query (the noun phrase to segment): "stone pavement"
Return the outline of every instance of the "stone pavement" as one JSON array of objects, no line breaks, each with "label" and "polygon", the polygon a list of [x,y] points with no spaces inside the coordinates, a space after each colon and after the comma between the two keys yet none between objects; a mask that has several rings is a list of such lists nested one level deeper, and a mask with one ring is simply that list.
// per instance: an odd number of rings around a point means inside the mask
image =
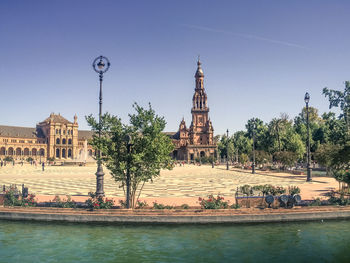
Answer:
[{"label": "stone pavement", "polygon": [[[177,166],[172,171],[165,170],[161,172],[161,176],[155,179],[153,183],[149,182],[145,184],[140,198],[174,198],[203,197],[209,194],[220,194],[224,196],[233,196],[237,187],[246,184],[255,185],[264,184],[268,184],[284,186],[297,185],[302,188],[302,192],[311,187],[315,194],[328,190],[337,186],[335,180],[331,178],[315,178],[313,183],[305,183],[305,175],[299,176],[283,173],[267,173],[259,172],[253,176],[250,171],[236,170],[231,170],[227,171],[224,166],[215,167],[214,169],[209,166],[202,166],[186,165],[183,167]],[[59,195],[86,196],[89,191],[95,191],[96,177],[95,178],[96,166],[87,166],[83,167],[73,166],[46,166],[44,173],[39,166],[35,167],[28,164],[14,166],[10,165],[0,168],[0,185],[6,185],[15,184],[19,185],[24,184],[29,187],[29,191],[38,195]],[[124,197],[123,191],[113,180],[107,169],[103,169],[106,172],[104,185],[106,196]]]}]

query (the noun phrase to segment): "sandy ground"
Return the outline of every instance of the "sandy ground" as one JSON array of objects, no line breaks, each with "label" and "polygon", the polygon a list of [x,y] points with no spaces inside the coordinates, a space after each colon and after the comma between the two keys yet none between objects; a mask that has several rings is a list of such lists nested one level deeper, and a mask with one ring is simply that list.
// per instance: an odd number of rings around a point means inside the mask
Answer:
[{"label": "sandy ground", "polygon": [[[159,203],[174,205],[188,204],[192,206],[198,205],[198,197],[204,197],[210,194],[219,194],[234,204],[234,195],[237,188],[245,184],[253,185],[268,184],[284,186],[289,186],[293,185],[301,187],[301,195],[303,199],[325,198],[324,194],[333,189],[337,189],[338,184],[333,178],[325,177],[314,177],[312,182],[306,182],[306,175],[294,175],[287,173],[277,173],[257,171],[253,176],[250,171],[233,169],[227,171],[225,166],[218,166],[214,168],[210,166],[202,166],[186,165],[181,167],[177,166],[172,171],[165,170],[152,182],[146,183],[140,197],[141,200],[146,200],[149,205],[155,201]],[[88,192],[95,191],[96,179],[95,174],[96,170],[96,166],[87,166],[83,167],[71,166],[47,166],[43,172],[39,166],[35,167],[28,164],[22,165],[10,165],[0,168],[0,185],[4,185],[17,184],[18,186],[24,184],[29,188],[29,192],[34,193],[40,201],[48,201],[53,199],[55,195],[71,195],[75,201],[84,201],[87,197]],[[123,191],[116,183],[105,168],[105,180],[104,189],[107,197],[112,197],[117,202],[125,197]]]}]

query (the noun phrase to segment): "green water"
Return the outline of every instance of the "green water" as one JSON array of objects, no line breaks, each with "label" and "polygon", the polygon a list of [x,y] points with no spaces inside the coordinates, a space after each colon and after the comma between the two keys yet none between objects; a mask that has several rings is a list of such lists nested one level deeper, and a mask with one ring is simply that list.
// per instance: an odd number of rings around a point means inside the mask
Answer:
[{"label": "green water", "polygon": [[350,262],[350,221],[328,221],[322,222],[244,225],[203,225],[181,226],[137,226],[66,224],[16,222],[0,221],[0,262],[94,262],[278,262],[282,263],[291,262]]}]

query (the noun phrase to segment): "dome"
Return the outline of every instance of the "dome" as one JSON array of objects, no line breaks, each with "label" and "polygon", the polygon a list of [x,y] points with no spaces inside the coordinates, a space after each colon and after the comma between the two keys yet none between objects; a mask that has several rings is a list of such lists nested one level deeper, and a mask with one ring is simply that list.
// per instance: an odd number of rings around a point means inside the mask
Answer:
[{"label": "dome", "polygon": [[204,75],[203,71],[201,67],[201,63],[200,60],[198,60],[197,65],[198,66],[197,69],[195,76],[196,78],[200,77],[204,77]]}]

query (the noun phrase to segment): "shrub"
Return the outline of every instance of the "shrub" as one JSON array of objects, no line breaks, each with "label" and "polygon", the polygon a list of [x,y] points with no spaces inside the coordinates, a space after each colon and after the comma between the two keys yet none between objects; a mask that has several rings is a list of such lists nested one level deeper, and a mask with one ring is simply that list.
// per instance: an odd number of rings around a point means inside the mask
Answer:
[{"label": "shrub", "polygon": [[248,196],[252,195],[253,194],[253,190],[251,186],[249,185],[244,185],[240,187],[240,191],[244,194]]},{"label": "shrub", "polygon": [[12,162],[13,160],[13,158],[9,156],[6,156],[4,159],[4,161],[8,162]]},{"label": "shrub", "polygon": [[[137,209],[143,208],[148,206],[147,202],[145,201],[142,202],[142,201],[137,200],[136,206],[136,210]],[[126,208],[126,204],[125,202],[125,206]]]},{"label": "shrub", "polygon": [[21,206],[28,207],[33,207],[37,205],[37,203],[34,198],[35,198],[35,195],[33,194],[29,194],[31,195],[27,195],[29,196],[25,198],[22,198],[21,202]]},{"label": "shrub", "polygon": [[300,192],[300,188],[296,186],[289,186],[288,189],[289,194],[292,195],[299,194]]},{"label": "shrub", "polygon": [[67,199],[61,199],[57,194],[53,200],[54,204],[51,205],[55,207],[66,208],[76,208],[77,206],[75,201],[71,200],[71,197],[67,195]]},{"label": "shrub", "polygon": [[183,209],[189,209],[189,205],[187,204],[182,204],[181,207]]},{"label": "shrub", "polygon": [[310,206],[321,206],[322,204],[322,200],[321,202],[320,198],[317,198],[313,200],[309,205]]},{"label": "shrub", "polygon": [[21,200],[19,200],[20,193],[17,189],[17,188],[12,187],[11,186],[9,190],[5,192],[4,199],[4,205],[7,206],[21,206]]},{"label": "shrub", "polygon": [[[255,185],[257,186],[244,185],[239,188],[239,191],[244,194],[248,196],[249,196],[253,195],[253,191],[262,191],[260,192],[264,195],[277,195],[282,194],[286,192],[286,189],[281,186],[273,186],[269,184],[265,184],[267,185]],[[299,191],[301,190],[297,187],[295,188],[299,189]]]},{"label": "shrub", "polygon": [[153,208],[156,209],[165,209],[166,208],[165,205],[157,203],[157,201],[156,201],[154,202],[153,203]]},{"label": "shrub", "polygon": [[338,205],[343,206],[348,205],[350,204],[350,200],[349,199],[344,197],[344,195],[340,195],[340,197],[331,196],[328,201],[332,205]]},{"label": "shrub", "polygon": [[124,200],[119,200],[119,205],[120,203],[121,208],[126,208],[126,201]]},{"label": "shrub", "polygon": [[28,163],[32,162],[34,159],[32,157],[28,157],[26,160]]},{"label": "shrub", "polygon": [[233,204],[230,206],[231,207],[229,208],[236,209],[240,208],[239,204]]},{"label": "shrub", "polygon": [[92,192],[89,192],[89,194],[90,198],[85,202],[90,209],[109,209],[113,207],[114,203],[114,201],[110,199],[105,198],[101,196],[96,196],[96,194]]},{"label": "shrub", "polygon": [[37,203],[35,200],[35,195],[33,194],[28,195],[28,197],[24,198],[19,198],[21,197],[21,193],[15,187],[11,187],[10,190],[6,191],[4,197],[4,205],[7,206],[16,206],[33,207],[37,205]]},{"label": "shrub", "polygon": [[223,209],[228,208],[228,202],[224,201],[224,197],[219,196],[218,194],[216,198],[215,199],[214,195],[210,194],[212,195],[208,195],[208,199],[206,199],[199,197],[199,201],[202,209]]}]

